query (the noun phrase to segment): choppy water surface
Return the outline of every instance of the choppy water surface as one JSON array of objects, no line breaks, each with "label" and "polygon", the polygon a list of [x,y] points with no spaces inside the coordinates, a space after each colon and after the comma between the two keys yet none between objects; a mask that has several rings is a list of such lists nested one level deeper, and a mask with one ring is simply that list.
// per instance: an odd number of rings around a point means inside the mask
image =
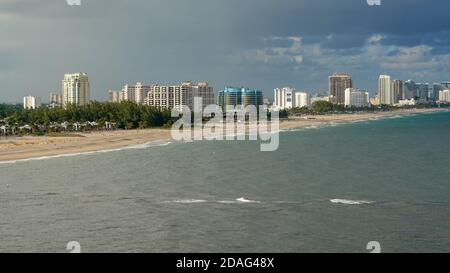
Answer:
[{"label": "choppy water surface", "polygon": [[318,252],[368,252],[365,247],[369,241],[379,241],[384,252],[450,252],[450,112],[420,115],[282,132],[279,151],[262,153],[258,142],[221,142],[161,143],[122,150],[0,164],[0,252],[65,252],[67,241],[80,241],[83,252]]}]

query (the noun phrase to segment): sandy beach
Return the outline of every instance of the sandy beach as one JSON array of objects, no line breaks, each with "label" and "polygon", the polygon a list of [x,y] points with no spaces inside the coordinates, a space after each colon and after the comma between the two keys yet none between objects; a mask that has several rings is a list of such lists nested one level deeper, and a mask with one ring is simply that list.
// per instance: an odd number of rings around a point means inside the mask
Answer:
[{"label": "sandy beach", "polygon": [[[132,145],[137,145],[159,140],[171,140],[171,133],[170,129],[146,129],[144,130],[125,130],[107,131],[84,133],[76,133],[73,137],[35,136],[13,137],[0,137],[0,162],[12,161],[16,160],[68,154],[80,153],[122,148]],[[280,122],[280,129],[290,129],[324,125],[331,123],[342,123],[374,119],[393,116],[439,111],[441,109],[415,109],[411,110],[401,110],[388,112],[374,113],[339,114],[319,115],[304,117],[289,118]]]}]

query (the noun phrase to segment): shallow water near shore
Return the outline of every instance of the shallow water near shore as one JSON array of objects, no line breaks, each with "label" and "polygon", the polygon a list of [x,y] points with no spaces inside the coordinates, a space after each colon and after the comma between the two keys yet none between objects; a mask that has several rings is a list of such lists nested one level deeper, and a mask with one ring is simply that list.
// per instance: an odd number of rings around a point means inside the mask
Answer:
[{"label": "shallow water near shore", "polygon": [[0,212],[0,252],[65,252],[68,241],[79,241],[84,252],[365,252],[368,241],[379,241],[383,252],[450,252],[450,112],[417,115],[281,132],[279,151],[260,153],[260,142],[239,141],[176,143],[144,146],[105,153],[96,152],[74,156],[0,164]]}]

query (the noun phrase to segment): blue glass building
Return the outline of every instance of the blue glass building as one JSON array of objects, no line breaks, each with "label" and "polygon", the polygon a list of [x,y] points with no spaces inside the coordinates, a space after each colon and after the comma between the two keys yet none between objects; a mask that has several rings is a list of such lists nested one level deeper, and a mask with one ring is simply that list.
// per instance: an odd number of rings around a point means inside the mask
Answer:
[{"label": "blue glass building", "polygon": [[263,95],[262,91],[258,90],[241,87],[225,87],[224,90],[219,91],[218,98],[218,105],[222,107],[224,112],[228,107],[235,107],[239,105],[246,107],[249,105],[253,105],[257,107],[257,108],[261,105],[263,105]]}]

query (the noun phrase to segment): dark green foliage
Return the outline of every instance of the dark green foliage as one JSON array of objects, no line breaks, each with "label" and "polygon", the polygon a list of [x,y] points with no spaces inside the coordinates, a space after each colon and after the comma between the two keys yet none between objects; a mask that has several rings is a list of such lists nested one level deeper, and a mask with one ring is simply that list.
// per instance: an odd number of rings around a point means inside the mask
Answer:
[{"label": "dark green foliage", "polygon": [[22,110],[22,106],[17,104],[0,104],[0,119],[2,119]]},{"label": "dark green foliage", "polygon": [[93,102],[88,105],[81,107],[82,106],[69,105],[65,108],[51,108],[43,107],[32,110],[23,110],[17,111],[8,117],[9,122],[13,124],[20,125],[30,124],[47,126],[56,123],[60,124],[64,122],[73,123],[96,122],[103,127],[106,122],[116,123],[116,128],[127,129],[147,128],[156,127],[161,127],[171,122],[171,114],[170,110],[156,108],[156,107],[141,105],[131,102],[111,103]]}]

